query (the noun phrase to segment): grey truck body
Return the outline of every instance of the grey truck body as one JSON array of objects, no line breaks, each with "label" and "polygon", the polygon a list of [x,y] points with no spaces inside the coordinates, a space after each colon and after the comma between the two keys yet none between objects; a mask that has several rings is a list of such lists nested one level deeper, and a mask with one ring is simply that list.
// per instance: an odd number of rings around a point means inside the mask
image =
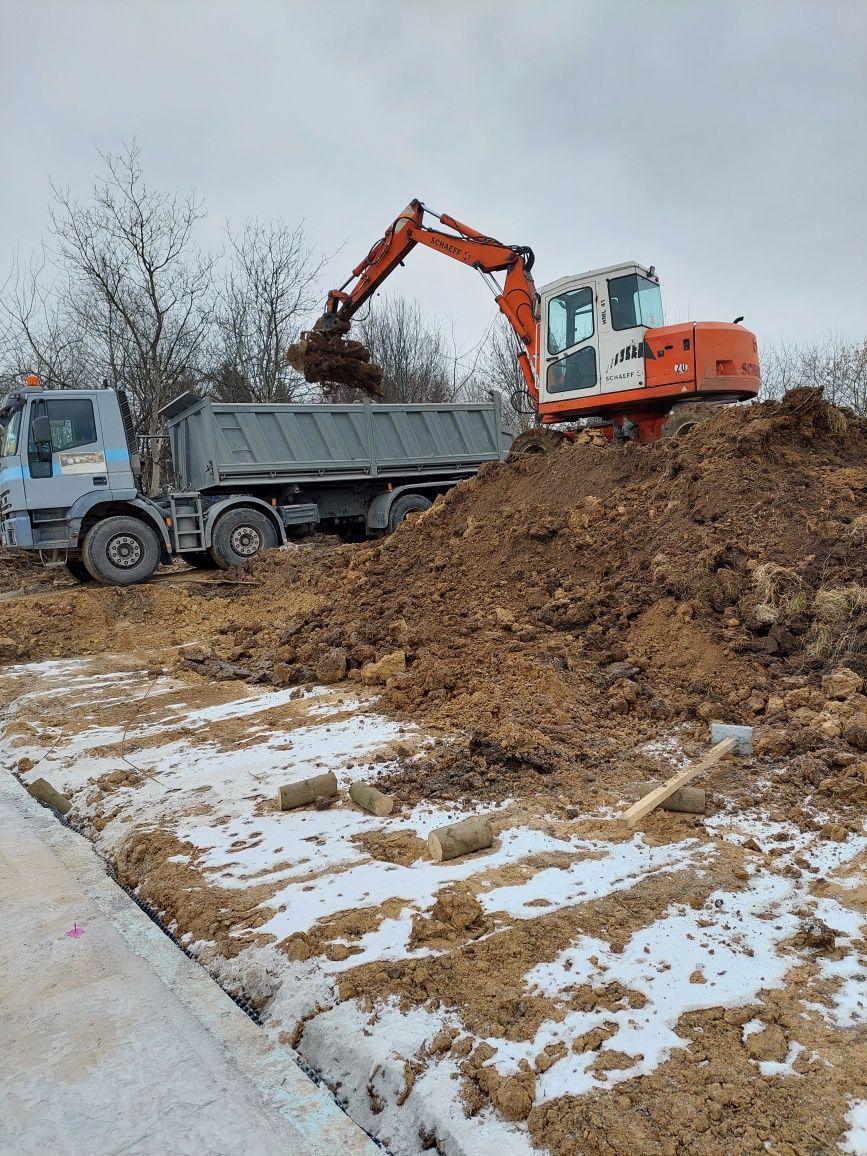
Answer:
[{"label": "grey truck body", "polygon": [[505,457],[512,439],[502,422],[499,401],[468,405],[371,405],[218,404],[187,393],[163,409],[177,486],[153,498],[141,492],[136,440],[123,395],[111,390],[48,390],[28,386],[0,400],[0,541],[4,546],[39,551],[46,564],[61,564],[78,555],[88,531],[102,518],[130,516],[148,523],[158,535],[163,562],[178,554],[200,555],[209,549],[218,518],[232,508],[258,509],[274,528],[278,542],[323,525],[341,532],[374,535],[387,531],[393,502],[409,492],[433,498],[486,463]]}]

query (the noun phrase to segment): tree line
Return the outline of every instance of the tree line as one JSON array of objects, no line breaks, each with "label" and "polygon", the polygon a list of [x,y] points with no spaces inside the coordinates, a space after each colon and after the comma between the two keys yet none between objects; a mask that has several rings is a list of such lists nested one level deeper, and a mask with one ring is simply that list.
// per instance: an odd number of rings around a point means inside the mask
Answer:
[{"label": "tree line", "polygon": [[850,409],[860,416],[867,415],[867,340],[849,340],[834,333],[820,338],[786,342],[766,346],[761,349],[762,396],[767,399],[778,399],[791,389],[803,386],[822,388],[826,400],[835,405]]}]

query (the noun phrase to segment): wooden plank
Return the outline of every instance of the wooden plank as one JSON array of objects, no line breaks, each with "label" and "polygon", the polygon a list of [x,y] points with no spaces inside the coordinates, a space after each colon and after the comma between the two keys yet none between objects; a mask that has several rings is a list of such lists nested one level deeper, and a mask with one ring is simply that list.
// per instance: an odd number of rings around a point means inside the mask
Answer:
[{"label": "wooden plank", "polygon": [[737,747],[737,738],[728,738],[715,745],[703,759],[674,776],[629,807],[621,817],[620,822],[631,828],[635,827],[639,821],[677,790],[707,769],[714,765],[723,757]]}]

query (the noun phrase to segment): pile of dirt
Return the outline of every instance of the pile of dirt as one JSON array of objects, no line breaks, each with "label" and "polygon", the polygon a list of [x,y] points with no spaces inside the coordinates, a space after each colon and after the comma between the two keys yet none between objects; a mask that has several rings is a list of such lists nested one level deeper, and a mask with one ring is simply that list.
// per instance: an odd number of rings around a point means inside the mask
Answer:
[{"label": "pile of dirt", "polygon": [[31,591],[50,587],[56,583],[68,584],[73,581],[65,570],[46,569],[35,555],[23,551],[0,548],[0,593],[14,593]]},{"label": "pile of dirt", "polygon": [[[383,687],[383,703],[398,713],[471,732],[462,750],[447,744],[416,772],[410,762],[400,772],[405,794],[437,793],[446,798],[511,793],[518,783],[538,783],[570,767],[592,777],[622,751],[684,722],[704,737],[708,719],[757,724],[759,754],[792,756],[799,789],[805,780],[839,801],[861,794],[867,775],[867,697],[862,692],[867,666],[867,579],[865,575],[867,423],[827,404],[817,391],[799,389],[780,402],[723,410],[679,439],[648,446],[568,445],[554,454],[487,466],[392,536],[369,545],[340,547],[323,559],[304,550],[267,555],[249,566],[262,616],[254,629],[240,619],[227,623],[213,649],[211,662],[235,661],[249,678],[281,684],[312,682],[323,661],[352,680]],[[289,587],[307,598],[311,610],[289,621],[267,612],[268,598]]]}]

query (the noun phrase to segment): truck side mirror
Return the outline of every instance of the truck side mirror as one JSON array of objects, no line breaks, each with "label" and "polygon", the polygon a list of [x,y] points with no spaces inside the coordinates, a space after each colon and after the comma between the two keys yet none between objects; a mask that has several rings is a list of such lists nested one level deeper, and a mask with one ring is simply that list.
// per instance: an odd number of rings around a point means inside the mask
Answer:
[{"label": "truck side mirror", "polygon": [[52,443],[52,433],[50,419],[45,415],[41,415],[34,418],[32,422],[32,426],[33,438],[37,445]]},{"label": "truck side mirror", "polygon": [[51,462],[53,449],[51,424],[47,415],[40,415],[33,418],[31,428],[33,439],[36,445],[37,457],[40,462]]}]

